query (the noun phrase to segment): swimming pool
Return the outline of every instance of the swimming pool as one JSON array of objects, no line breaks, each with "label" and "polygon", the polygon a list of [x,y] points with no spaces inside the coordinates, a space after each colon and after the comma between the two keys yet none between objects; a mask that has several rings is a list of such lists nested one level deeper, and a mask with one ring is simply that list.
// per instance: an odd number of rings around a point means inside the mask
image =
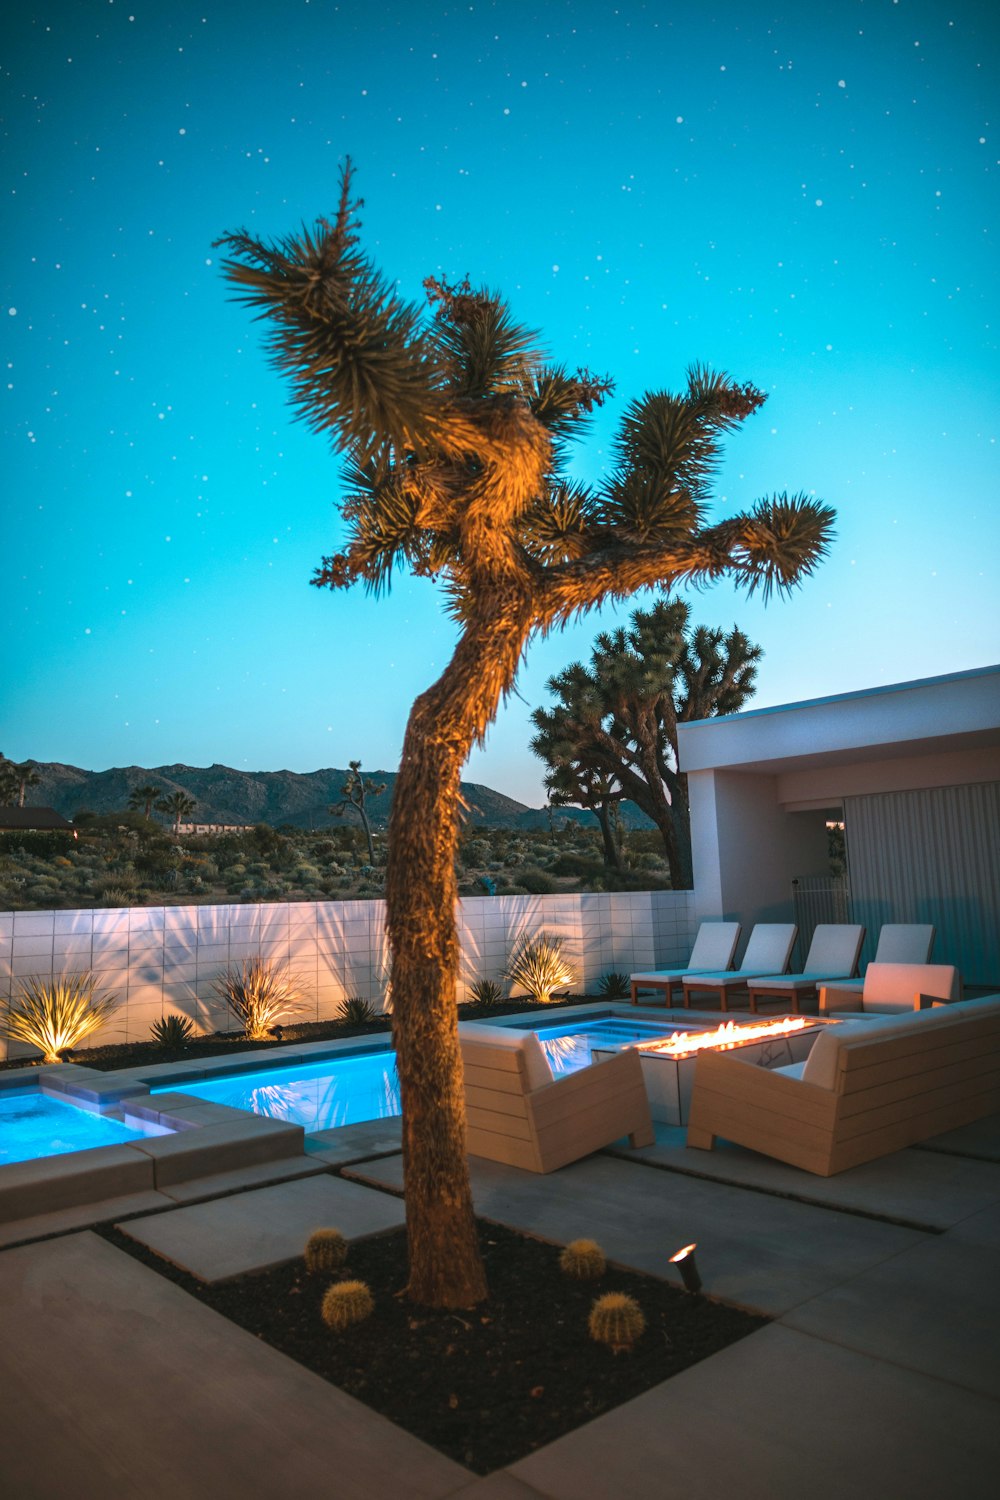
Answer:
[{"label": "swimming pool", "polygon": [[55,1098],[34,1086],[4,1089],[0,1096],[0,1165],[37,1159],[133,1141],[149,1133],[146,1129],[129,1126],[118,1120]]},{"label": "swimming pool", "polygon": [[[308,1135],[348,1125],[399,1115],[401,1110],[394,1051],[382,1047],[323,1059],[311,1064],[274,1062],[259,1070],[182,1083],[185,1094],[302,1126]],[[610,1014],[543,1025],[536,1019],[517,1023],[518,1029],[535,1030],[556,1077],[580,1069],[591,1062],[591,1048],[660,1038],[675,1028],[661,1022],[617,1017]],[[153,1087],[155,1095],[177,1084]]]}]

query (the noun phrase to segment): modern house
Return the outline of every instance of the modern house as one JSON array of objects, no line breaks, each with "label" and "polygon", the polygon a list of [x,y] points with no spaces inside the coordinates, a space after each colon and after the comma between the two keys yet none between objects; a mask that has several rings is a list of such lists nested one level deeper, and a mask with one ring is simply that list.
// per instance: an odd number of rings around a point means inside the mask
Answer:
[{"label": "modern house", "polygon": [[882,922],[933,922],[937,929],[935,961],[958,964],[968,985],[1000,985],[1000,665],[679,725],[680,756],[690,794],[696,914],[707,917],[739,918],[747,931],[754,920],[787,920],[795,915],[794,885],[829,873],[827,822],[844,823],[848,865],[846,919],[864,923],[869,934],[863,958],[869,960]]}]

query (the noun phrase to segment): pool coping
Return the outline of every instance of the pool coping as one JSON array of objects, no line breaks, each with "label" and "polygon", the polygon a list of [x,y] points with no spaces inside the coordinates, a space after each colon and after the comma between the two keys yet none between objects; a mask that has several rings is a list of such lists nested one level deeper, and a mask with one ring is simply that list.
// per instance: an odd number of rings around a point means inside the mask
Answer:
[{"label": "pool coping", "polygon": [[[106,1072],[71,1062],[0,1072],[0,1090],[37,1088],[98,1114],[128,1117],[161,1126],[170,1133],[139,1137],[134,1141],[0,1165],[0,1224],[165,1187],[279,1159],[306,1156],[304,1127],[208,1102],[183,1092],[183,1084],[259,1071],[261,1066],[277,1069],[336,1058],[367,1055],[392,1050],[390,1031],[368,1035],[242,1052],[232,1057],[159,1063]],[[678,1012],[614,1001],[592,1001],[558,1009],[553,1015],[553,1025],[581,1017],[663,1021],[668,1030],[683,1020],[698,1022],[701,1012]],[[545,1012],[542,1006],[535,1012],[500,1013],[485,1024],[524,1028]]]}]

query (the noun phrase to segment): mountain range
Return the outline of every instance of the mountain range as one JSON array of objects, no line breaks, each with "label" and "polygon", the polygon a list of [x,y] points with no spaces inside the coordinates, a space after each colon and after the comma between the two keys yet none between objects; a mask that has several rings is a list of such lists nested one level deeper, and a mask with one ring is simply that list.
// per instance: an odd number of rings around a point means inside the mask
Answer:
[{"label": "mountain range", "polygon": [[[313,829],[335,826],[342,821],[329,812],[330,805],[340,802],[348,771],[331,767],[303,774],[285,770],[245,772],[218,763],[206,768],[176,764],[150,768],[131,766],[91,772],[68,764],[29,761],[40,781],[30,789],[27,801],[36,806],[49,806],[71,819],[82,809],[99,815],[126,809],[131,792],[146,785],[156,786],[162,798],[181,791],[196,801],[192,821],[232,825],[264,823]],[[485,785],[463,782],[460,789],[467,807],[467,822],[484,826],[530,829],[549,826],[549,808],[533,809]],[[362,769],[366,785],[384,785],[384,791],[367,799],[366,808],[373,828],[386,828],[397,773]],[[594,813],[571,807],[553,810],[554,823],[568,821],[596,827]],[[632,803],[622,803],[623,822],[630,827],[653,826]]]}]

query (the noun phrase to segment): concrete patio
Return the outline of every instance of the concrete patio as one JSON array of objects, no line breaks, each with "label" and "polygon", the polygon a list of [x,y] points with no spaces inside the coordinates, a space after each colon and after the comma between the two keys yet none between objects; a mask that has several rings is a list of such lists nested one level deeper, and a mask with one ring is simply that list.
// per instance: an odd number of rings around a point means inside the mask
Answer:
[{"label": "concrete patio", "polygon": [[307,1226],[332,1216],[353,1237],[400,1221],[401,1168],[392,1122],[365,1127],[310,1158],[310,1176],[281,1175],[280,1162],[256,1169],[258,1178],[201,1183],[203,1201],[93,1205],[19,1226],[25,1242],[0,1252],[1,1363],[6,1399],[0,1405],[0,1491],[29,1500],[139,1492],[147,1496],[282,1497],[322,1486],[346,1497],[561,1497],[686,1496],[788,1497],[994,1495],[1000,1452],[1000,1116],[825,1181],[735,1148],[708,1153],[686,1150],[682,1131],[658,1126],[656,1145],[638,1153],[615,1147],[545,1178],[474,1160],[473,1185],[478,1212],[555,1242],[592,1234],[616,1261],[675,1280],[667,1257],[695,1238],[706,1292],[771,1314],[771,1325],[487,1479],[478,1478],[227,1321],[80,1225],[127,1218],[127,1233],[207,1281],[294,1257]]}]

